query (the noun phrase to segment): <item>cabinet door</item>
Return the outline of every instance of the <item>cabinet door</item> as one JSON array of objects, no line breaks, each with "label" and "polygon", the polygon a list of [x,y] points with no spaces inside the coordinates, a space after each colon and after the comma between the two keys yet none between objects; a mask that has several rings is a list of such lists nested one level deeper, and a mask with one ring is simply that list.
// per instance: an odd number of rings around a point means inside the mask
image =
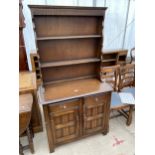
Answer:
[{"label": "cabinet door", "polygon": [[84,134],[89,134],[95,132],[100,131],[104,129],[104,121],[105,117],[104,112],[106,111],[104,111],[106,103],[105,100],[106,102],[106,95],[102,94],[98,94],[100,95],[91,96],[84,98],[84,104],[83,108],[84,118]]},{"label": "cabinet door", "polygon": [[53,139],[55,144],[56,144],[68,141],[73,139],[79,136],[79,110],[80,100],[71,100],[73,101],[69,101],[52,106],[49,106],[50,116],[51,124],[54,131],[53,132]]}]

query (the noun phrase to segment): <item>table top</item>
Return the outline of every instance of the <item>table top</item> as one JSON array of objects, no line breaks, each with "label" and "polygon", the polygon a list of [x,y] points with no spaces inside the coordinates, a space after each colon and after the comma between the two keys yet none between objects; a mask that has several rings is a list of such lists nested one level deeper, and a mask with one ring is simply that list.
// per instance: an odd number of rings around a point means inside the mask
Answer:
[{"label": "table top", "polygon": [[32,94],[28,93],[30,94],[25,94],[19,95],[19,114],[26,112],[31,112],[33,101],[33,99]]},{"label": "table top", "polygon": [[19,72],[19,93],[26,93],[31,92],[37,89],[36,78],[36,76],[34,72],[26,71],[24,72]]}]

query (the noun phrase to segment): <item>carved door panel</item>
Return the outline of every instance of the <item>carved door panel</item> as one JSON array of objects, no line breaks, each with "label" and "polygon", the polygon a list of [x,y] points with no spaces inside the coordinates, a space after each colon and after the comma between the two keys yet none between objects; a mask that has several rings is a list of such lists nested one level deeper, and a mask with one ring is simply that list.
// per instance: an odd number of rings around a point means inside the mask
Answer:
[{"label": "carved door panel", "polygon": [[100,131],[104,129],[104,118],[105,114],[104,116],[105,102],[105,97],[107,97],[103,94],[100,94],[98,95],[87,97],[84,98],[84,104],[83,108],[84,118],[84,134],[89,134],[95,132]]},{"label": "carved door panel", "polygon": [[54,133],[53,136],[54,143],[56,144],[71,140],[72,139],[77,138],[79,135],[79,108],[80,100],[71,100],[73,101],[69,101],[66,103],[62,103],[58,105],[54,106],[51,106],[50,109],[51,113],[50,114],[51,122],[51,126],[53,126]]}]

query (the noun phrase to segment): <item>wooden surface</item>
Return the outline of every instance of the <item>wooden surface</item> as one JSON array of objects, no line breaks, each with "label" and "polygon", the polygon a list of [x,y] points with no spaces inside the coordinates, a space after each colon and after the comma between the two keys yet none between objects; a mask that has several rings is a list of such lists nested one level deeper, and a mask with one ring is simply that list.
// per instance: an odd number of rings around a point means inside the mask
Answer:
[{"label": "wooden surface", "polygon": [[53,40],[58,39],[73,39],[82,38],[80,39],[85,38],[98,38],[103,36],[99,35],[80,35],[76,36],[72,35],[70,36],[62,36],[48,37],[40,37],[36,39],[39,40],[51,40],[55,39]]},{"label": "wooden surface", "polygon": [[108,8],[104,7],[83,7],[67,6],[58,6],[42,5],[29,5],[29,6],[31,10],[33,15],[52,15],[56,16],[57,15],[66,16],[70,15],[68,16],[78,16],[76,15],[81,16],[103,16],[105,11]]},{"label": "wooden surface", "polygon": [[123,49],[116,49],[118,50],[113,50],[103,51],[101,59],[102,63],[102,67],[104,67],[116,65],[122,65],[126,64],[126,59],[128,51],[129,50]]},{"label": "wooden surface", "polygon": [[74,78],[78,78],[82,77],[98,75],[98,70],[100,63],[101,62],[94,62],[90,63],[80,64],[64,66],[58,67],[46,68],[42,68],[42,72],[43,80],[44,83],[51,82],[55,82],[59,80],[65,80],[69,79],[72,80]]},{"label": "wooden surface", "polygon": [[41,115],[40,110],[39,103],[38,105],[37,91],[36,76],[34,72],[30,72],[26,71],[27,72],[20,72],[19,75],[19,93],[22,94],[28,93],[32,93],[33,97],[32,115],[31,119],[32,123],[33,131],[35,132],[39,132],[43,130],[42,123]]},{"label": "wooden surface", "polygon": [[94,78],[95,79],[86,79],[71,81],[55,84],[50,84],[45,86],[45,90],[44,94],[40,96],[42,101],[41,100],[42,104],[54,103],[55,102],[64,100],[69,99],[85,96],[93,94],[105,92],[109,92],[112,91],[112,87],[109,85],[105,83],[101,83],[98,79]]},{"label": "wooden surface", "polygon": [[50,40],[38,41],[38,46],[39,50],[38,52],[40,56],[40,61],[42,62],[46,62],[70,60],[84,59],[93,58],[97,58],[97,48],[99,44],[99,40],[102,38],[91,38],[81,39],[77,38],[79,39],[63,40]]},{"label": "wooden surface", "polygon": [[109,130],[109,124],[108,122],[109,118],[110,100],[111,96],[111,92],[101,92],[103,93],[96,94],[89,96],[85,96],[78,98],[61,102],[58,102],[54,104],[49,104],[43,105],[45,118],[49,144],[50,152],[53,152],[56,146],[57,146],[70,142],[98,133],[102,133],[101,132],[106,135]]},{"label": "wooden surface", "polygon": [[20,144],[20,151],[24,151],[22,150],[30,148],[32,154],[33,152],[34,154],[33,139],[32,132],[30,128],[31,124],[32,107],[33,103],[33,98],[32,94],[23,94],[19,96],[19,136],[25,132],[26,132],[28,139],[29,145],[23,146]]},{"label": "wooden surface", "polygon": [[33,101],[33,97],[32,94],[23,94],[19,96],[19,113],[26,112],[30,112],[32,108]]},{"label": "wooden surface", "polygon": [[29,124],[31,119],[31,115],[33,100],[32,94],[23,94],[19,96],[19,135],[20,135],[25,131],[26,131],[27,128]]},{"label": "wooden surface", "polygon": [[20,72],[19,75],[19,92],[22,93],[31,92],[37,89],[36,82],[36,78],[35,73],[31,72],[27,72],[29,71],[25,72]]},{"label": "wooden surface", "polygon": [[40,86],[42,82],[42,78],[40,65],[39,56],[37,53],[31,53],[30,55],[32,68],[32,72],[35,72],[36,76],[37,86]]},{"label": "wooden surface", "polygon": [[73,65],[78,64],[89,63],[94,62],[98,62],[101,60],[97,58],[90,58],[88,59],[81,59],[77,60],[63,61],[59,61],[53,62],[43,63],[41,64],[41,68],[54,67],[59,66],[64,66],[71,65],[75,64]]}]

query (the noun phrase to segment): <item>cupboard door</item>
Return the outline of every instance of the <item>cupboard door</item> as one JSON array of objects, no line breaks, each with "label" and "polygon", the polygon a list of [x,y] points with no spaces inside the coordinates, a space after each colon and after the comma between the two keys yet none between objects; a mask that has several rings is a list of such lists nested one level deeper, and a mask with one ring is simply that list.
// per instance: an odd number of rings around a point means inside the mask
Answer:
[{"label": "cupboard door", "polygon": [[67,101],[67,103],[61,103],[57,105],[49,107],[50,115],[51,124],[53,127],[54,133],[53,135],[54,143],[57,144],[71,140],[78,137],[79,135],[79,108],[80,100],[74,100],[70,101]]},{"label": "cupboard door", "polygon": [[107,97],[103,94],[100,94],[98,95],[86,97],[84,99],[83,114],[84,112],[84,134],[89,134],[95,132],[100,131],[104,129],[104,117],[105,101],[105,97]]}]

